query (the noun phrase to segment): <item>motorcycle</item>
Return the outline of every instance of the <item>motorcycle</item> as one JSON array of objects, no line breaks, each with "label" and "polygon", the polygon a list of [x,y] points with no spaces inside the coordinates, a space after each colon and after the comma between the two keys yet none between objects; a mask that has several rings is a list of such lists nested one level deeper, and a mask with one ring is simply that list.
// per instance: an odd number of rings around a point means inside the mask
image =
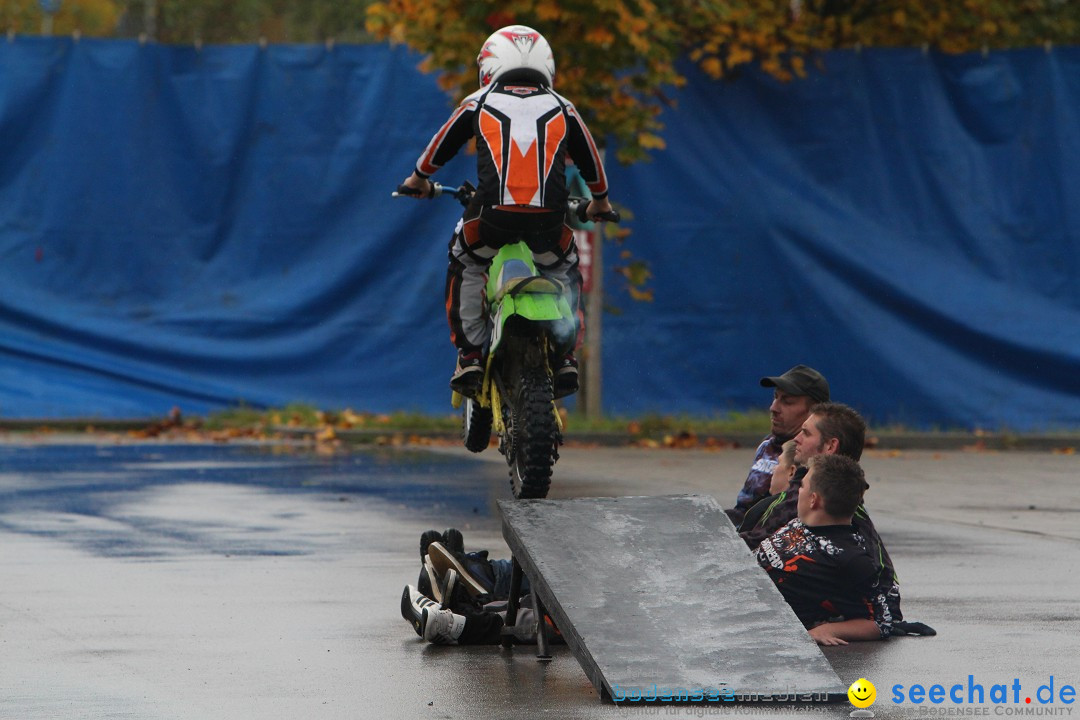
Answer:
[{"label": "motorcycle", "polygon": [[[462,410],[462,438],[465,448],[478,454],[489,447],[492,431],[498,435],[498,448],[508,462],[512,496],[521,499],[546,497],[562,440],[563,422],[555,404],[552,359],[562,357],[573,348],[577,332],[576,318],[566,289],[555,279],[544,277],[536,268],[530,249],[524,241],[503,246],[492,260],[486,285],[487,311],[490,335],[481,390],[475,399],[452,392],[452,407]],[[434,183],[432,197],[447,195],[467,206],[476,189],[468,182],[454,189]],[[571,197],[567,210],[585,223],[588,199]],[[610,212],[598,219],[618,223],[618,213]]]}]

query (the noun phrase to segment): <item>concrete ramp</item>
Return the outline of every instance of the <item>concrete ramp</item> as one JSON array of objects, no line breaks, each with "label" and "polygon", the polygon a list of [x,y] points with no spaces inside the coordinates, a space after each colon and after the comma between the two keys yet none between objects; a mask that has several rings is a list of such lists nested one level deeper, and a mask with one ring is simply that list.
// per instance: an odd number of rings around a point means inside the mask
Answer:
[{"label": "concrete ramp", "polygon": [[819,649],[749,551],[715,499],[707,496],[663,496],[553,500],[499,501],[505,540],[597,691],[604,700],[668,702],[820,702],[844,699],[847,691]]}]

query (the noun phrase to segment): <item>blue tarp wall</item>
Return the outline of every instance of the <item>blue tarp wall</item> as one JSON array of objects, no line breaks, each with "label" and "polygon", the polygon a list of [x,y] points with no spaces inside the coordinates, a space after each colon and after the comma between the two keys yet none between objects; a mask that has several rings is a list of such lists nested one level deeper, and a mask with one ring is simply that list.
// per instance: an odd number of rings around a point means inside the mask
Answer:
[{"label": "blue tarp wall", "polygon": [[[389,194],[451,109],[432,78],[416,71],[417,56],[384,46],[167,47],[129,42],[18,37],[0,41],[0,418],[139,417],[164,414],[174,405],[196,415],[242,402],[257,407],[303,402],[331,409],[448,411],[446,382],[453,360],[442,306],[446,243],[459,209],[451,202],[391,201]],[[603,369],[606,411],[710,414],[766,406],[770,395],[756,381],[803,361],[828,375],[835,395],[879,423],[1021,429],[1080,426],[1080,47],[953,56],[898,50],[828,53],[812,78],[784,85],[753,71],[733,82],[713,83],[687,66],[690,82],[664,117],[668,147],[650,162],[628,167],[608,162],[614,198],[634,211],[628,248],[651,265],[656,302],[638,303],[621,293],[617,274],[606,278],[617,313],[605,316]],[[463,155],[438,178],[451,184],[474,175]]]}]

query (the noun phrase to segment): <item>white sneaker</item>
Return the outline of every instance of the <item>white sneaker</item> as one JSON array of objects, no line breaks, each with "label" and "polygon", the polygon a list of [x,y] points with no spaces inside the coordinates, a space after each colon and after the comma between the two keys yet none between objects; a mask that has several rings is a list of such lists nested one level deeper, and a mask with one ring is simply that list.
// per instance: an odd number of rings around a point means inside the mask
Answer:
[{"label": "white sneaker", "polygon": [[441,644],[456,645],[464,629],[466,620],[464,616],[455,614],[449,610],[432,607],[424,607],[422,614],[423,637],[428,641],[435,644]]},{"label": "white sneaker", "polygon": [[407,585],[403,592],[401,600],[401,612],[404,619],[411,624],[418,635],[423,637],[423,612],[425,608],[438,608],[439,604],[426,596],[413,586]]}]

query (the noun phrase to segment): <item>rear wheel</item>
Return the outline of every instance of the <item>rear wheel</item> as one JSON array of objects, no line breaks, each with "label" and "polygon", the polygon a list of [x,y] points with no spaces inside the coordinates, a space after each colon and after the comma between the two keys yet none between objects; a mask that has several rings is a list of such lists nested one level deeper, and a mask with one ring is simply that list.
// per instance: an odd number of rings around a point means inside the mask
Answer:
[{"label": "rear wheel", "polygon": [[514,498],[545,498],[550,485],[553,466],[558,456],[559,431],[554,413],[552,378],[543,366],[524,369],[513,403],[509,430],[512,434],[512,451],[506,456],[510,464],[510,479]]},{"label": "rear wheel", "polygon": [[472,398],[465,398],[463,405],[462,439],[465,447],[471,452],[478,453],[486,449],[490,442],[493,418],[491,407],[482,406]]}]

